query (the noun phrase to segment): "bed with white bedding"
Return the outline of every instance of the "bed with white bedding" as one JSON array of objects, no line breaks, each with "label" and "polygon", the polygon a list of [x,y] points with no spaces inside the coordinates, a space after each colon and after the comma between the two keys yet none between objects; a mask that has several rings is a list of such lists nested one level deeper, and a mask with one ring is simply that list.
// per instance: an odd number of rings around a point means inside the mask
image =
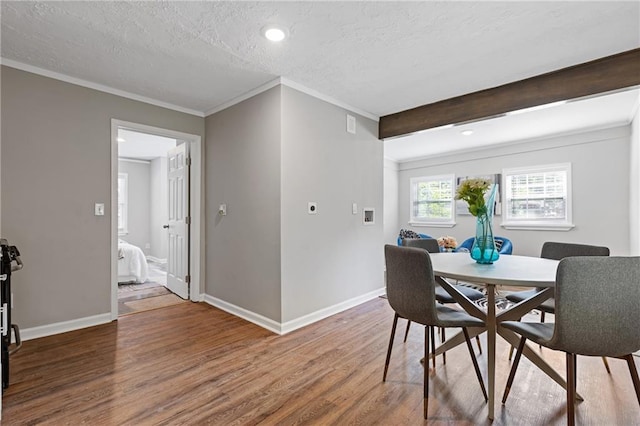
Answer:
[{"label": "bed with white bedding", "polygon": [[148,267],[145,255],[141,249],[134,245],[130,244],[123,240],[118,240],[118,283],[144,283],[148,278]]}]

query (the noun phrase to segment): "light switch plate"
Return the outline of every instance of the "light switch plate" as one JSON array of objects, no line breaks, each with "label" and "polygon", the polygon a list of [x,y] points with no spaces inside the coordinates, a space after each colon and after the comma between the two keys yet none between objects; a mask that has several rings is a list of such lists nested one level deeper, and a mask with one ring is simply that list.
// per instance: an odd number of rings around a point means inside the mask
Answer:
[{"label": "light switch plate", "polygon": [[347,126],[346,127],[347,132],[352,134],[356,134],[356,119],[354,116],[347,114],[346,119]]},{"label": "light switch plate", "polygon": [[95,216],[104,216],[105,207],[104,203],[95,203],[94,212]]},{"label": "light switch plate", "polygon": [[317,214],[317,202],[308,202],[308,214],[313,215]]}]

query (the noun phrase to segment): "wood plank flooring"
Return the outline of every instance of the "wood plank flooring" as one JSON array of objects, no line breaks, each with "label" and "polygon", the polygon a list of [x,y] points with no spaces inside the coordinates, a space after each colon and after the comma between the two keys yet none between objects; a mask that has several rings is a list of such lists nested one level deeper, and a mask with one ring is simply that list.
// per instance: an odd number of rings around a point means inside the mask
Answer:
[{"label": "wood plank flooring", "polygon": [[[377,299],[281,337],[202,303],[186,303],[127,316],[113,323],[25,342],[22,350],[11,357],[11,383],[3,397],[3,425],[43,424],[138,425],[206,424],[219,425],[288,425],[297,424],[326,425],[411,425],[428,423],[422,419],[422,374],[423,328],[413,326],[407,343],[402,343],[402,332],[397,334],[387,382],[382,382],[383,367],[393,314],[385,299]],[[612,375],[607,374],[599,358],[578,357],[578,390],[586,400],[577,405],[577,423],[591,425],[640,425],[640,410],[624,360],[610,360]],[[489,424],[486,408],[465,346],[448,352],[446,366],[438,359],[436,370],[431,372],[429,424]],[[497,404],[494,425],[565,425],[565,391],[523,358],[506,406]],[[497,389],[500,397],[509,368],[507,343],[498,338],[497,359]],[[560,371],[564,372],[564,355],[541,349],[543,356]],[[478,355],[482,371],[486,378],[486,357]]]}]

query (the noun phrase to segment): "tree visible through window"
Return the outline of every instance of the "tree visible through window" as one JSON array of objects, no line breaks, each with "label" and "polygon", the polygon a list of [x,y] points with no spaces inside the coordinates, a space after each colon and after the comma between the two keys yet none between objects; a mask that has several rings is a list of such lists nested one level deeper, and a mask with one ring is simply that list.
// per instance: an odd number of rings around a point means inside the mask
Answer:
[{"label": "tree visible through window", "polygon": [[454,189],[454,175],[443,175],[441,176],[435,176],[412,178],[410,182],[411,191],[410,192],[410,222],[414,223],[436,225],[453,225]]},{"label": "tree visible through window", "polygon": [[569,163],[513,169],[505,169],[503,173],[505,184],[505,222],[502,226],[527,227],[549,227],[568,228],[572,227],[571,220],[571,167]]}]

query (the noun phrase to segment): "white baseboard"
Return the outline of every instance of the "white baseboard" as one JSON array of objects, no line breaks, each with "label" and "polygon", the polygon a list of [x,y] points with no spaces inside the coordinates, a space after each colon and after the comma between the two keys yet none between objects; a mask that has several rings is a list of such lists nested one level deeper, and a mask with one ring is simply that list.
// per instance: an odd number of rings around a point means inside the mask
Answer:
[{"label": "white baseboard", "polygon": [[149,261],[160,264],[165,264],[167,263],[167,259],[166,258],[164,259],[159,258],[149,255],[146,256],[147,261]]},{"label": "white baseboard", "polygon": [[287,322],[281,323],[209,295],[204,294],[204,302],[229,313],[244,319],[277,334],[282,335],[293,331],[321,320],[385,294],[385,287],[379,289],[334,305],[319,310]]},{"label": "white baseboard", "polygon": [[280,331],[280,323],[258,314],[235,305],[206,294],[204,296],[204,302],[231,314],[237,316],[275,333],[278,334],[282,334]]},{"label": "white baseboard", "polygon": [[[201,300],[215,307],[237,316],[275,333],[280,335],[288,333],[348,309],[385,294],[385,288],[379,289],[303,316],[285,323],[281,323],[209,295],[205,294],[200,296]],[[22,340],[25,341],[89,327],[108,323],[112,321],[110,313],[106,313],[87,317],[20,330]]]},{"label": "white baseboard", "polygon": [[111,322],[111,313],[106,313],[87,317],[41,326],[29,328],[20,331],[21,339],[24,341],[71,331]]},{"label": "white baseboard", "polygon": [[281,326],[281,334],[285,334],[306,326],[346,310],[359,305],[382,295],[386,294],[386,287],[381,288],[334,305],[319,310],[293,320],[285,322]]}]

